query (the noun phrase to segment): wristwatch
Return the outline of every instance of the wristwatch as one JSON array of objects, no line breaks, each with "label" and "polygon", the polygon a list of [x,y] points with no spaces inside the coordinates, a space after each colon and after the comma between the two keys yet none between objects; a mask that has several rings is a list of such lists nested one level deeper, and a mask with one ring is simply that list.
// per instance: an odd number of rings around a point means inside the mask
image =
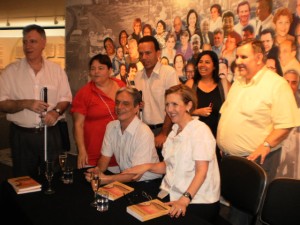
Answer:
[{"label": "wristwatch", "polygon": [[190,193],[189,192],[185,192],[184,191],[183,196],[189,198],[190,201],[192,201],[192,197]]},{"label": "wristwatch", "polygon": [[266,147],[272,148],[272,146],[266,141],[264,141],[263,146]]},{"label": "wristwatch", "polygon": [[53,110],[59,114],[61,116],[62,115],[62,111],[58,108],[54,108]]}]

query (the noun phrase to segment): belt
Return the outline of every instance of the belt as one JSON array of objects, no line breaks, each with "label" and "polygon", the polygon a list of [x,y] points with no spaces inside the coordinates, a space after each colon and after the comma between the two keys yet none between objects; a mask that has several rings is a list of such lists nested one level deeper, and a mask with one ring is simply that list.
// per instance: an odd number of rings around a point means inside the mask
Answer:
[{"label": "belt", "polygon": [[154,129],[161,128],[163,125],[163,123],[159,124],[151,125],[147,125],[149,126],[151,130]]},{"label": "belt", "polygon": [[[44,127],[36,127],[32,128],[22,127],[15,124],[13,124],[14,127],[23,132],[30,133],[40,133],[44,132]],[[55,126],[47,127],[47,130],[52,130],[57,124]]]}]

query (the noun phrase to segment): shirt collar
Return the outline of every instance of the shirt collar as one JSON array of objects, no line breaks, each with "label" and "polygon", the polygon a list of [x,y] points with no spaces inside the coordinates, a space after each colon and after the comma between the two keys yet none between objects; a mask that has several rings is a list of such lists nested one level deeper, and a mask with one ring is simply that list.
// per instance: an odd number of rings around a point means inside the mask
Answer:
[{"label": "shirt collar", "polygon": [[[126,132],[132,135],[134,134],[137,128],[141,121],[140,120],[136,115],[135,117],[128,126],[125,130],[124,132]],[[121,131],[121,127],[120,122],[118,119],[114,126],[116,130],[117,129]]]},{"label": "shirt collar", "polygon": [[265,66],[255,74],[252,78],[249,83],[246,83],[246,81],[245,77],[241,76],[237,76],[235,80],[236,81],[242,86],[252,86],[258,83],[261,79],[263,75],[266,71],[267,70],[268,70],[266,66]]},{"label": "shirt collar", "polygon": [[[193,124],[198,120],[198,117],[196,118],[193,117],[193,119],[187,123],[183,130],[181,130],[183,131],[179,133],[178,136],[180,136],[185,133],[188,132],[188,133],[192,132],[193,128]],[[179,125],[178,124],[174,124],[172,127],[172,131],[174,132],[174,135],[176,135],[178,131],[179,127]]]},{"label": "shirt collar", "polygon": [[[159,77],[160,70],[162,66],[162,64],[158,61],[153,69],[153,70],[150,77]],[[145,68],[144,67],[143,71],[144,69],[143,74],[146,78],[147,77]]]}]

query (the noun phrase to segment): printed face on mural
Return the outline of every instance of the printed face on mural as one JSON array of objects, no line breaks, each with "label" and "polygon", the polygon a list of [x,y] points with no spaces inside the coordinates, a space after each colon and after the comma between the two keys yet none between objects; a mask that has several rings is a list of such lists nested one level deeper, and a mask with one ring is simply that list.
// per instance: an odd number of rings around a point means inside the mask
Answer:
[{"label": "printed face on mural", "polygon": [[[176,33],[175,39],[166,40],[166,49],[173,50],[180,45],[189,46],[196,52],[199,47],[199,40],[192,41],[192,34],[199,34],[200,24],[203,31],[207,26],[211,32],[214,19],[218,19],[218,15],[222,17],[222,23],[219,28],[223,29],[223,37],[219,34],[214,36],[214,46],[221,46],[229,32],[233,31],[235,23],[242,22],[248,22],[257,19],[262,20],[267,17],[269,10],[267,0],[262,0],[258,1],[254,0],[248,1],[251,7],[247,4],[241,5],[237,11],[237,6],[240,0],[223,1],[207,0],[197,1],[193,0],[175,1],[155,1],[158,4],[153,5],[154,1],[132,1],[129,5],[127,1],[114,1],[115,4],[105,5],[103,1],[97,1],[97,4],[84,0],[85,4],[77,5],[74,3],[71,7],[67,7],[67,12],[74,11],[73,23],[66,23],[66,30],[69,30],[69,34],[73,38],[72,32],[76,30],[81,31],[77,36],[77,43],[76,47],[77,51],[81,52],[80,57],[73,57],[75,47],[70,47],[71,45],[66,44],[67,64],[71,63],[66,67],[68,74],[78,80],[78,75],[76,71],[89,71],[88,62],[90,57],[97,53],[106,54],[106,53],[114,55],[114,46],[108,41],[105,51],[103,40],[107,37],[111,38],[114,44],[123,46],[123,56],[131,59],[140,57],[137,50],[137,43],[133,45],[129,43],[133,32],[140,35],[142,29],[147,23],[152,26],[151,30],[146,29],[143,33],[145,35],[153,35],[159,33],[163,30],[163,26],[156,23],[161,20],[165,22],[165,32],[169,32]],[[279,1],[273,1],[273,6],[272,11],[274,16],[279,5],[292,9],[292,13],[300,14],[300,0]],[[279,18],[276,28],[277,35],[286,35],[292,23],[288,23],[288,18]],[[88,26],[81,27],[69,26],[83,17],[86,18]],[[146,66],[155,64],[149,58],[144,57],[143,61]],[[209,25],[203,27],[201,23],[206,17],[209,21]],[[188,37],[181,37],[178,35],[189,29]],[[219,4],[221,7],[221,15],[216,7],[210,8],[214,4]],[[226,12],[234,13],[231,16],[223,17]],[[295,35],[296,39],[300,46],[300,38]],[[115,49],[116,54],[121,54],[121,50]],[[188,25],[195,26],[197,22],[197,27],[189,27]],[[67,0],[71,2],[77,2],[74,0]],[[141,22],[135,22],[139,18]],[[271,37],[267,41],[272,42]],[[300,26],[299,31],[297,35],[300,35]],[[69,46],[71,51],[67,51]],[[98,15],[101,11],[101,17]],[[254,27],[255,32],[258,29]],[[122,30],[126,31],[120,34]],[[272,43],[267,45],[271,47]],[[107,10],[103,10],[105,6]],[[78,83],[78,87],[82,85]]]}]

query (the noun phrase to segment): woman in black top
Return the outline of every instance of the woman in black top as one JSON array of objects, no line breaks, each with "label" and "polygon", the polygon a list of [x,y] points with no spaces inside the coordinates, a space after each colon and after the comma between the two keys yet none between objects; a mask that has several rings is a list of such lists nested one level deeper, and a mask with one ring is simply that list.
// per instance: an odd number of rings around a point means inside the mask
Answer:
[{"label": "woman in black top", "polygon": [[[220,114],[219,113],[220,108],[224,101],[228,91],[229,85],[228,80],[219,78],[219,66],[218,57],[215,52],[211,51],[204,51],[199,54],[197,61],[197,67],[195,73],[194,79],[188,80],[186,85],[192,88],[196,91],[198,99],[198,104],[197,108],[193,113],[193,115],[198,116],[201,121],[207,124],[210,128],[214,136],[216,137],[218,123]],[[222,158],[217,147],[217,153],[218,161]]]}]

